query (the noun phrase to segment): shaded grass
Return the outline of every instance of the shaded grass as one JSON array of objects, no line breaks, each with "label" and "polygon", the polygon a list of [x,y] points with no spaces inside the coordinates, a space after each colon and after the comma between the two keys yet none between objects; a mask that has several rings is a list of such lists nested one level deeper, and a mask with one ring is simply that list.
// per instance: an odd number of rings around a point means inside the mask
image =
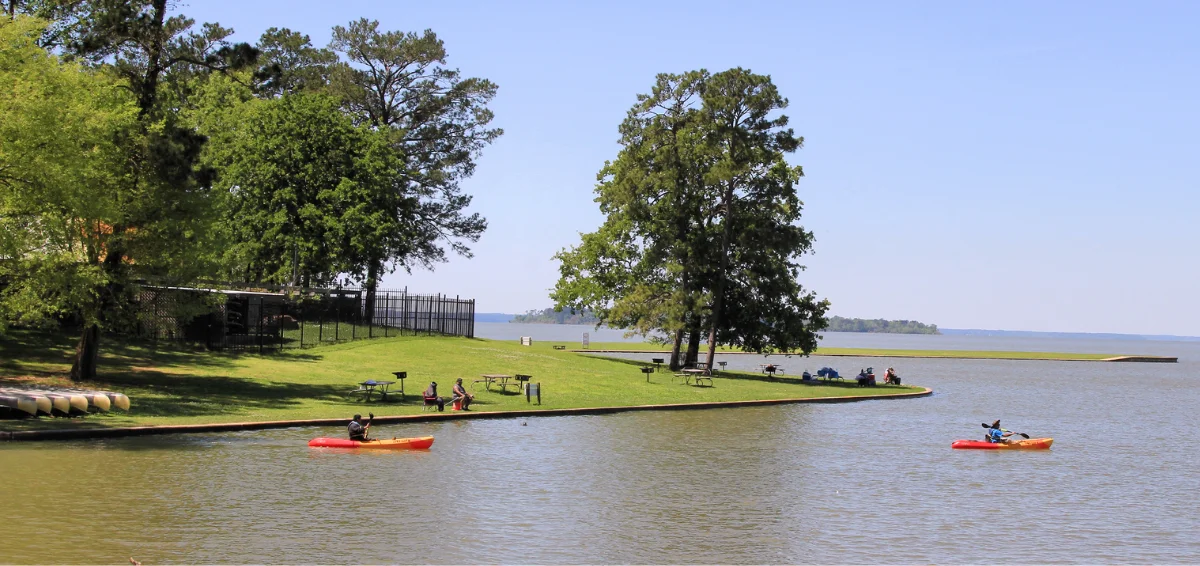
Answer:
[{"label": "shaded grass", "polygon": [[[439,393],[447,399],[455,378],[462,377],[469,391],[476,395],[472,409],[483,411],[543,409],[867,395],[921,390],[916,387],[857,388],[851,383],[809,384],[790,377],[770,378],[753,373],[725,372],[715,379],[714,387],[689,386],[673,380],[669,371],[651,374],[649,383],[640,371],[641,363],[553,350],[548,342],[525,348],[513,342],[449,337],[398,337],[345,343],[263,356],[248,354],[232,355],[185,349],[153,350],[146,345],[105,342],[98,379],[94,383],[73,384],[65,377],[70,366],[70,341],[30,334],[0,338],[0,351],[7,355],[0,369],[0,384],[64,385],[126,392],[133,404],[130,413],[114,412],[74,419],[47,418],[0,422],[0,430],[14,430],[180,424],[328,418],[347,418],[355,412],[383,415],[417,414],[423,411],[420,393],[432,380],[439,383]],[[483,384],[473,383],[482,373],[528,374],[543,387],[542,405],[529,404],[523,395],[484,390]],[[393,371],[408,371],[404,401],[362,403],[346,395],[365,379],[391,380]]]}]

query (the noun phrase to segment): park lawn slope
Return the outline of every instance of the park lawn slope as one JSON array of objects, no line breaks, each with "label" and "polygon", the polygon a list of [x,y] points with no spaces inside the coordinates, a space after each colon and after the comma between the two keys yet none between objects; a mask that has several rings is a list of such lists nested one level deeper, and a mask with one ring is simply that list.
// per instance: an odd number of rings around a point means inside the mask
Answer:
[{"label": "park lawn slope", "polygon": [[[364,340],[271,355],[235,355],[183,349],[153,349],[140,345],[105,343],[97,382],[74,384],[65,378],[70,366],[70,343],[65,339],[26,334],[13,341],[11,336],[0,341],[0,384],[66,386],[119,391],[131,397],[132,411],[90,415],[81,419],[47,418],[0,421],[0,431],[340,418],[347,418],[356,412],[390,416],[422,413],[421,391],[433,380],[439,383],[439,393],[447,399],[455,378],[460,377],[476,397],[472,410],[491,411],[574,408],[869,395],[921,391],[920,387],[857,388],[851,383],[807,384],[793,378],[769,378],[756,374],[731,372],[715,379],[715,387],[695,387],[672,381],[670,372],[653,373],[648,383],[638,363],[553,350],[548,343],[526,348],[514,342],[448,337],[404,337]],[[367,404],[349,399],[348,392],[366,379],[391,380],[393,371],[408,371],[405,401]],[[488,390],[472,382],[484,373],[528,374],[543,385],[542,405],[529,404],[523,395]]]}]

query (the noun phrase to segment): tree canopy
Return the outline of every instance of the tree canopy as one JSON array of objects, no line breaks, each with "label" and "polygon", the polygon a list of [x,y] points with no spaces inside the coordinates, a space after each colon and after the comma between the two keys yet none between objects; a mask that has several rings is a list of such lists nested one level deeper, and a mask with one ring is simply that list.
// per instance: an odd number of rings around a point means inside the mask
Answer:
[{"label": "tree canopy", "polygon": [[658,329],[674,337],[672,364],[678,364],[684,336],[688,341],[685,363],[695,361],[703,330],[707,330],[709,364],[719,343],[759,352],[778,350],[809,352],[816,347],[816,333],[824,327],[827,304],[798,284],[799,257],[811,250],[813,235],[798,225],[802,205],[794,188],[803,172],[787,163],[785,156],[799,149],[803,140],[787,128],[788,118],[776,112],[788,106],[768,77],[739,68],[714,74],[703,70],[677,75],[660,75],[650,94],[641,95],[620,128],[622,148],[614,161],[606,163],[599,174],[596,200],[607,219],[597,232],[582,235],[582,244],[559,253],[561,277],[552,294],[558,308],[593,309],[604,323],[645,333]]},{"label": "tree canopy", "polygon": [[467,210],[472,200],[460,183],[473,174],[480,151],[500,135],[488,107],[497,85],[447,66],[446,46],[430,29],[420,34],[381,30],[377,22],[358,20],[336,28],[329,47],[314,47],[307,35],[285,28],[268,28],[256,46],[230,41],[233,31],[216,23],[197,24],[166,0],[9,0],[0,19],[0,84],[0,225],[0,324],[71,320],[83,325],[72,376],[80,380],[94,377],[101,331],[131,329],[135,296],[143,284],[186,284],[214,280],[315,285],[359,281],[373,289],[380,275],[396,267],[433,266],[452,252],[467,255],[486,227],[483,217]]}]

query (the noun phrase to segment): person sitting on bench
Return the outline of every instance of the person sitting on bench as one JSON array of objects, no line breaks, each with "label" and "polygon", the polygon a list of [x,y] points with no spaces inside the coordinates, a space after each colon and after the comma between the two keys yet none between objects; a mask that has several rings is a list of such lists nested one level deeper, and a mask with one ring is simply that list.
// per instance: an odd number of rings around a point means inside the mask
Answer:
[{"label": "person sitting on bench", "polygon": [[473,396],[466,392],[462,384],[462,378],[458,378],[452,389],[452,402],[462,402],[459,406],[462,410],[469,410],[469,403],[473,400]]},{"label": "person sitting on bench", "polygon": [[437,382],[431,382],[428,388],[423,392],[424,401],[425,405],[429,406],[433,405],[437,405],[438,411],[440,412],[444,410],[444,399],[438,396],[437,391]]}]

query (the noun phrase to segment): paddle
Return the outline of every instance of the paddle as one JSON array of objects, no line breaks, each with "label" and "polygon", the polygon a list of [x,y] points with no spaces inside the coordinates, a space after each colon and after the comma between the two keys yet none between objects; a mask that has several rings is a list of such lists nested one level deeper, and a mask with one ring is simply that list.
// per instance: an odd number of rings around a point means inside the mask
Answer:
[{"label": "paddle", "polygon": [[[1030,438],[1029,434],[1010,431],[1006,429],[1000,428],[1004,432],[1012,432],[1017,435],[1021,436],[1026,439]],[[981,423],[982,427],[985,428],[990,429],[992,426],[986,423]]]},{"label": "paddle", "polygon": [[368,422],[365,426],[363,432],[364,441],[365,440],[369,441],[369,437],[368,432],[370,426],[373,421],[374,416],[373,413],[369,413],[369,418]]}]

